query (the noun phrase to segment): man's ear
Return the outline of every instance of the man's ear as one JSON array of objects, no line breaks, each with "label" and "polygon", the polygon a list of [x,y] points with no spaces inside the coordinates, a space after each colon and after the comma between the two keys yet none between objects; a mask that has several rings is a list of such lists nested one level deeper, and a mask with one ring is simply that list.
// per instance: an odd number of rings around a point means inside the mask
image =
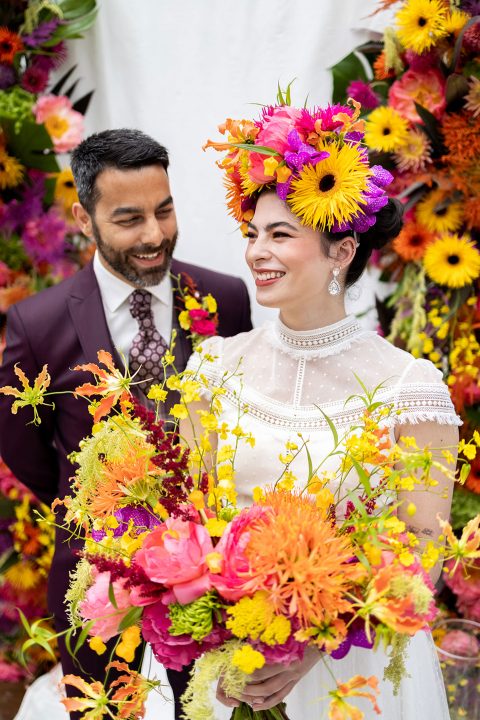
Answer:
[{"label": "man's ear", "polygon": [[90,215],[79,202],[75,202],[72,206],[72,214],[79,228],[86,237],[93,238],[93,226],[92,219]]}]

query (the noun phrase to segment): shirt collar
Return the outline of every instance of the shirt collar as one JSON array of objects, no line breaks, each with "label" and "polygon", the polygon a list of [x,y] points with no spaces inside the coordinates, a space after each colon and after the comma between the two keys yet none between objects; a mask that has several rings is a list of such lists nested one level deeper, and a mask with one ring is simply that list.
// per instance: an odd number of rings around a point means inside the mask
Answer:
[{"label": "shirt collar", "polygon": [[[132,285],[112,274],[101,262],[97,250],[94,255],[93,263],[93,267],[97,281],[99,285],[102,297],[109,311],[113,313],[129,298],[134,289]],[[156,285],[146,288],[154,297],[167,306],[171,305],[172,301],[172,283],[168,274]]]}]

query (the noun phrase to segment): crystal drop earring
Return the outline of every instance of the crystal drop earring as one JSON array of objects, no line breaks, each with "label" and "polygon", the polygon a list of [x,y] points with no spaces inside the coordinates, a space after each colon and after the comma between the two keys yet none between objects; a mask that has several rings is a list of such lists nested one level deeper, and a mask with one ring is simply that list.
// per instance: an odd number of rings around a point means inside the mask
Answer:
[{"label": "crystal drop earring", "polygon": [[333,296],[339,295],[341,291],[341,287],[337,279],[340,272],[340,267],[334,267],[332,271],[333,277],[328,286],[328,293]]}]

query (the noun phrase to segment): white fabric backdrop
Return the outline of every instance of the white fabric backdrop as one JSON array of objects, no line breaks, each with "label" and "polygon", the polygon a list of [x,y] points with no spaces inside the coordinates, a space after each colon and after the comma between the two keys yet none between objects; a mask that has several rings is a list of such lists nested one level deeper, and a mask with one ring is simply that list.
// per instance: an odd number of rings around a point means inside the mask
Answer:
[{"label": "white fabric backdrop", "polygon": [[[293,103],[303,104],[308,94],[309,104],[329,102],[331,92],[331,79],[328,69],[357,45],[383,30],[389,18],[385,12],[367,18],[377,7],[377,0],[135,0],[99,0],[99,13],[96,23],[83,39],[71,41],[69,63],[78,63],[76,75],[82,77],[75,96],[95,87],[95,93],[86,117],[86,134],[113,127],[137,127],[150,134],[167,147],[171,158],[170,178],[178,216],[180,235],[176,256],[180,259],[244,277],[254,299],[254,288],[243,260],[243,240],[233,220],[226,215],[221,173],[215,166],[217,153],[213,150],[202,152],[202,146],[208,138],[219,139],[217,126],[228,117],[252,117],[260,111],[253,103],[267,104],[275,101],[277,82],[284,88],[293,78]],[[361,297],[353,306],[356,311],[372,305],[372,283],[366,280]],[[253,305],[256,325],[268,316],[268,311]]]}]

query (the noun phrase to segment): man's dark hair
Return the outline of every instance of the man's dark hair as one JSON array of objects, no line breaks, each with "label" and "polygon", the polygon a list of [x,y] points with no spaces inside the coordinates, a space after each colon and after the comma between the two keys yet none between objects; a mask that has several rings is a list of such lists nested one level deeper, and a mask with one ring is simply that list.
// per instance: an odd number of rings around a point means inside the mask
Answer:
[{"label": "man's dark hair", "polygon": [[137,169],[147,166],[160,165],[167,171],[169,163],[168,153],[165,147],[161,145],[155,140],[139,130],[124,128],[108,130],[93,134],[84,140],[72,153],[71,165],[80,202],[89,214],[93,214],[99,195],[96,180],[99,174],[108,168],[123,169]]}]

